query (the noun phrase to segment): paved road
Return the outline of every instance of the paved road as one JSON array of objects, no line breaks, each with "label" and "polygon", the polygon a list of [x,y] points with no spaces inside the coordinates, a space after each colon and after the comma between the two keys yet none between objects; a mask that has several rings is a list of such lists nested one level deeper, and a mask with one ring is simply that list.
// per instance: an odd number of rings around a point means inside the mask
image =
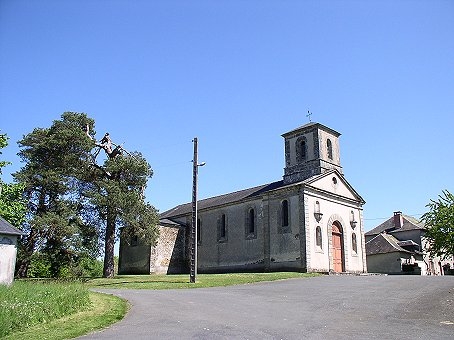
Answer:
[{"label": "paved road", "polygon": [[388,276],[324,276],[315,278],[282,280],[283,281],[226,287],[180,290],[154,291],[150,290],[101,290],[128,299],[133,306],[125,319],[105,330],[88,335],[80,339],[454,339],[454,277]]}]

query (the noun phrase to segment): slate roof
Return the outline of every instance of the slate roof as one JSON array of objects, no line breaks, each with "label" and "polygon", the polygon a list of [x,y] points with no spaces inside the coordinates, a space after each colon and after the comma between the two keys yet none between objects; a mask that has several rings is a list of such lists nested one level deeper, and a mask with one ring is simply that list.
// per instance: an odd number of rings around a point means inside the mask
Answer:
[{"label": "slate roof", "polygon": [[403,224],[401,228],[395,229],[394,224],[394,216],[393,216],[387,220],[371,230],[365,233],[366,236],[371,236],[379,234],[385,232],[391,233],[403,231],[416,230],[425,230],[426,226],[421,222],[414,218],[413,217],[402,214]]},{"label": "slate roof", "polygon": [[378,235],[369,241],[365,245],[366,251],[366,255],[385,254],[385,253],[400,252],[411,253],[411,252],[399,246],[399,242],[394,236],[384,233]]},{"label": "slate roof", "polygon": [[412,240],[406,240],[404,241],[400,241],[399,240],[398,245],[402,247],[407,246],[418,246],[420,245]]},{"label": "slate roof", "polygon": [[[242,190],[214,197],[201,200],[197,201],[198,210],[201,210],[214,207],[232,203],[245,199],[249,198],[253,198],[259,196],[265,192],[279,188],[284,186],[283,181],[279,181]],[[173,217],[185,215],[192,213],[192,202],[177,206],[160,214],[160,220],[167,219]]]},{"label": "slate roof", "polygon": [[8,222],[1,217],[0,218],[0,234],[15,235],[24,235],[24,233],[18,229],[13,226]]},{"label": "slate roof", "polygon": [[338,137],[338,136],[342,135],[340,133],[322,124],[314,122],[311,122],[285,133],[281,136],[284,137],[289,136],[295,133],[297,133],[301,131],[302,130],[306,130],[311,127],[317,127],[321,129],[329,132]]},{"label": "slate roof", "polygon": [[[361,196],[355,191],[345,179],[343,175],[333,168],[332,170],[326,172],[309,178],[300,182],[288,184],[284,184],[283,180],[278,181],[238,191],[201,200],[198,200],[198,210],[208,209],[245,200],[245,199],[259,197],[266,192],[286,187],[291,187],[295,185],[310,185],[318,179],[336,172],[346,185],[358,198],[364,205],[365,202]],[[191,214],[192,210],[192,202],[189,203],[181,204],[160,214],[160,220],[175,218]]]},{"label": "slate roof", "polygon": [[161,225],[164,225],[177,227],[183,225],[182,223],[179,223],[166,218],[162,219],[159,220],[161,221],[159,221]]}]

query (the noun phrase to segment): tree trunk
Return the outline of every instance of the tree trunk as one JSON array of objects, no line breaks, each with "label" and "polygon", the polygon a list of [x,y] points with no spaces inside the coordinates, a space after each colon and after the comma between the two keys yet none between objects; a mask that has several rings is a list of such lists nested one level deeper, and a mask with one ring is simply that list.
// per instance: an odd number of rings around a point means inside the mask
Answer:
[{"label": "tree trunk", "polygon": [[116,218],[116,213],[112,212],[112,208],[108,208],[107,218],[105,240],[105,251],[104,258],[103,277],[108,278],[113,278],[115,273],[114,272],[114,250],[115,240]]},{"label": "tree trunk", "polygon": [[30,260],[27,260],[23,259],[19,261],[18,265],[17,276],[20,278],[26,278],[28,274],[28,269],[30,262]]},{"label": "tree trunk", "polygon": [[21,245],[20,258],[17,263],[17,276],[20,278],[24,278],[28,277],[28,270],[35,247],[36,243],[37,233],[36,229],[32,228],[27,238],[25,239],[23,244]]}]

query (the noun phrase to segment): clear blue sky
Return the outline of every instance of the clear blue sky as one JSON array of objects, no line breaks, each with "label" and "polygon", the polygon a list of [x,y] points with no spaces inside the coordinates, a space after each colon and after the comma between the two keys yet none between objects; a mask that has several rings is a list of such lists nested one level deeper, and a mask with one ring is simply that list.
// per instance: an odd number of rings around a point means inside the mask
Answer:
[{"label": "clear blue sky", "polygon": [[208,164],[199,170],[199,198],[210,197],[282,179],[284,163],[284,144],[281,134],[308,122],[306,115],[308,108],[313,112],[312,119],[341,132],[341,160],[346,178],[365,199],[365,230],[371,229],[398,210],[413,216],[425,212],[425,205],[445,189],[453,191],[454,155],[453,148],[454,102],[454,1],[129,1],[123,0],[43,1],[0,0],[0,131],[11,136],[10,144],[1,157],[14,163],[5,169],[3,179],[8,182],[21,165],[16,142],[36,127],[47,127],[65,111],[84,112],[95,119],[98,139],[108,130],[114,142],[124,143],[125,149],[141,151],[156,171],[147,188],[147,199],[161,211],[191,200],[192,170],[192,137],[199,138],[199,159]]}]

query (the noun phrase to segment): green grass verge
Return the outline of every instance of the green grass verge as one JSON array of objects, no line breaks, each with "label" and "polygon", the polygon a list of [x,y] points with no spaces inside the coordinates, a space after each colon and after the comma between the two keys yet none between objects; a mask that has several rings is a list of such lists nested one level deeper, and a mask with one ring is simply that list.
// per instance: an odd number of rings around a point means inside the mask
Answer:
[{"label": "green grass verge", "polygon": [[89,308],[90,304],[89,292],[87,288],[79,283],[44,282],[38,281],[18,281],[9,287],[0,285],[0,337],[4,336],[12,332],[32,326],[36,324],[45,323],[85,309]]},{"label": "green grass verge", "polygon": [[26,329],[25,331],[15,332],[4,338],[10,340],[19,340],[40,339],[47,340],[70,339],[104,328],[122,319],[129,308],[127,301],[117,297],[110,295],[93,292],[89,292],[91,306],[89,309],[61,318],[48,322],[42,323]]},{"label": "green grass verge", "polygon": [[313,273],[281,272],[274,272],[272,273],[244,273],[222,274],[201,274],[197,275],[196,283],[189,283],[189,275],[122,275],[109,279],[100,278],[89,280],[86,284],[90,287],[97,288],[120,289],[173,289],[198,288],[235,285],[238,284],[247,284],[265,281],[272,281],[293,278],[301,278],[317,276],[321,274]]}]

